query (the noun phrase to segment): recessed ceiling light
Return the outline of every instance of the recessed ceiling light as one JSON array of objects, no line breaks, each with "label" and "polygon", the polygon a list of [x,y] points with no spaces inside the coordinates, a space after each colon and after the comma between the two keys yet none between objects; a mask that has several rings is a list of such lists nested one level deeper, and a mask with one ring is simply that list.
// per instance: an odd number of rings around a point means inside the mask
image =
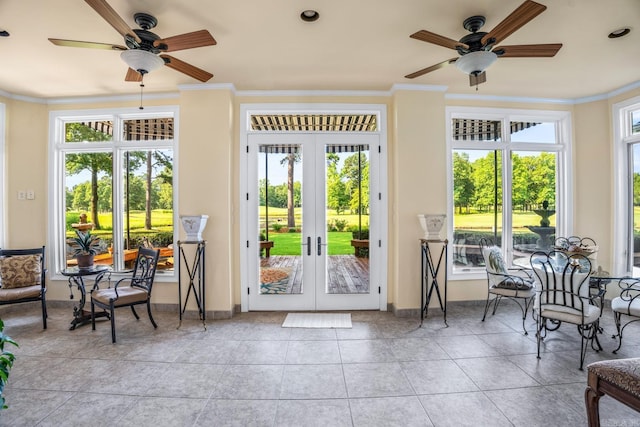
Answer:
[{"label": "recessed ceiling light", "polygon": [[307,22],[311,22],[315,21],[319,18],[319,14],[317,11],[313,10],[305,10],[301,13],[300,17],[303,21]]},{"label": "recessed ceiling light", "polygon": [[621,28],[613,31],[609,33],[608,38],[614,39],[615,38],[619,38],[625,36],[630,33],[630,28],[626,27],[625,28]]}]

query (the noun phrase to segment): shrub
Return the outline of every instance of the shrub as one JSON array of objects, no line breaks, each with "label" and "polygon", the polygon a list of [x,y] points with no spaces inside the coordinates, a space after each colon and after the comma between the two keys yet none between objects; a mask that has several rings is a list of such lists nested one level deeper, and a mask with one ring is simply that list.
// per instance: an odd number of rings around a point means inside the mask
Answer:
[{"label": "shrub", "polygon": [[279,223],[275,222],[277,223],[273,223],[272,226],[273,231],[278,232],[284,227],[283,224]]},{"label": "shrub", "polygon": [[15,360],[15,355],[4,348],[5,344],[8,343],[17,347],[19,346],[16,342],[4,333],[4,323],[0,318],[0,391],[0,409],[6,409],[7,405],[5,404],[4,389],[8,381],[9,374]]},{"label": "shrub", "polygon": [[369,229],[364,229],[360,230],[353,230],[352,233],[353,239],[364,240],[370,239],[369,238]]}]

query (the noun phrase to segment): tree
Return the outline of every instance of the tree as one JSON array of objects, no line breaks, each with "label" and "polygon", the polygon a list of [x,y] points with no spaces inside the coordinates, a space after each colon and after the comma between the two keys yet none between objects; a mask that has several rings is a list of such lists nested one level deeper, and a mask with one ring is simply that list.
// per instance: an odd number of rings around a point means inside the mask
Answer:
[{"label": "tree", "polygon": [[346,185],[342,180],[337,168],[339,157],[336,153],[329,153],[326,155],[327,165],[327,205],[330,209],[334,209],[338,215],[340,214],[349,207],[350,197],[346,190]]},{"label": "tree", "polygon": [[286,163],[287,165],[287,228],[295,228],[295,212],[294,189],[294,164],[300,161],[300,153],[290,153],[282,159],[280,163],[283,165]]},{"label": "tree", "polygon": [[493,210],[497,199],[497,207],[501,206],[502,198],[502,178],[501,155],[501,151],[490,151],[485,157],[480,158],[473,162],[473,185],[475,190],[474,197],[474,204],[478,209]]},{"label": "tree", "polygon": [[[98,176],[101,171],[110,176],[112,175],[112,158],[110,153],[91,153],[89,154],[67,154],[66,159],[66,173],[69,175],[74,175],[88,170],[91,177],[90,181],[91,185],[91,218],[95,229],[101,229],[98,214]],[[101,141],[106,141],[111,140],[111,134],[100,132],[81,123],[66,123],[65,138],[66,142]]]},{"label": "tree", "polygon": [[469,207],[473,200],[475,189],[473,181],[473,168],[470,162],[468,153],[461,153],[457,151],[453,153],[453,166],[454,188],[454,206],[458,206],[458,212],[461,213],[464,206],[469,212]]},{"label": "tree", "polygon": [[101,229],[98,214],[99,211],[98,206],[98,177],[100,172],[104,172],[111,176],[112,172],[112,164],[111,155],[107,153],[92,153],[90,154],[67,154],[66,159],[66,170],[68,175],[75,175],[88,170],[90,174],[90,205],[91,219],[95,229]]},{"label": "tree", "polygon": [[[352,211],[361,214],[368,212],[369,204],[369,162],[365,152],[356,153],[346,158],[340,175],[346,180],[346,190],[350,197],[350,207]],[[360,157],[360,162],[357,161]]]}]

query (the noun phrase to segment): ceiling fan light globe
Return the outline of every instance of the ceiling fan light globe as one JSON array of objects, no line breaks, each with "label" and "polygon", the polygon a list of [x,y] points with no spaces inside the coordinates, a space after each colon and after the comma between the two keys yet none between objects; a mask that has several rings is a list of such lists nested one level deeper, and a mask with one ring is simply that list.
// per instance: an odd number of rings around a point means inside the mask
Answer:
[{"label": "ceiling fan light globe", "polygon": [[157,55],[147,51],[130,49],[122,52],[121,55],[122,60],[131,68],[143,74],[145,74],[159,68],[164,65],[164,60]]},{"label": "ceiling fan light globe", "polygon": [[475,52],[471,52],[458,58],[455,63],[457,68],[467,74],[479,74],[483,72],[492,64],[496,61],[498,57],[494,52],[488,51],[477,51]]}]

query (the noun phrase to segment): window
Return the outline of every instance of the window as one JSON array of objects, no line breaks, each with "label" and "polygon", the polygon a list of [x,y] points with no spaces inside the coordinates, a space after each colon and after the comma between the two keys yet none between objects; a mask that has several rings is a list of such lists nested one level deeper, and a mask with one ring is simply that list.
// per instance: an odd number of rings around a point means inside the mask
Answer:
[{"label": "window", "polygon": [[557,229],[560,234],[566,233],[571,216],[566,202],[569,129],[569,114],[564,112],[517,110],[504,110],[449,107],[447,111],[447,135],[450,157],[448,164],[449,172],[449,202],[451,267],[454,274],[470,274],[484,272],[483,258],[478,246],[480,238],[487,238],[503,248],[506,260],[514,265],[525,264],[533,251],[552,247]]},{"label": "window", "polygon": [[140,246],[149,246],[161,249],[158,274],[173,274],[173,251],[176,198],[173,190],[174,186],[175,154],[177,146],[177,108],[146,108],[144,114],[136,110],[52,112],[50,118],[50,144],[51,148],[50,181],[52,200],[53,224],[49,244],[54,248],[53,259],[56,273],[77,263],[73,253],[73,238],[79,232],[89,231],[101,239],[94,263],[111,266],[116,272],[131,268]]},{"label": "window", "polygon": [[614,169],[616,173],[615,194],[615,209],[614,270],[615,274],[628,274],[636,276],[640,273],[640,98],[635,98],[614,106],[614,139],[616,143],[614,161]]},{"label": "window", "polygon": [[[4,103],[0,103],[0,188],[5,189],[5,184],[4,180],[5,174],[4,166],[5,164],[5,136],[5,117],[6,107]],[[4,229],[5,229],[4,224],[4,210],[0,208],[0,247],[4,247],[5,240]],[[3,197],[10,197],[13,195],[6,195]],[[4,205],[5,200],[0,199]]]}]

